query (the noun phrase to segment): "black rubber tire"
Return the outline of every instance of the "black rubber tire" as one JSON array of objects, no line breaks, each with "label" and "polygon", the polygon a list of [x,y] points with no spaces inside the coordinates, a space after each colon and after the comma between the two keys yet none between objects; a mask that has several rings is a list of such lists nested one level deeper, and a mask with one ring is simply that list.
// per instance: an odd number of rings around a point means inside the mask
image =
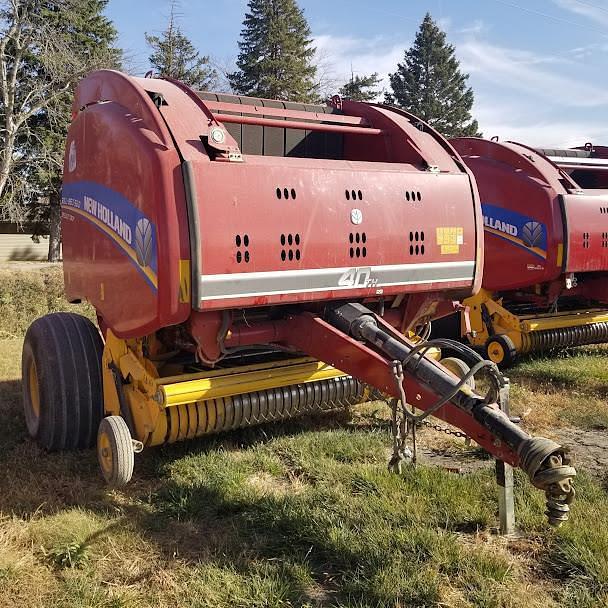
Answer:
[{"label": "black rubber tire", "polygon": [[[103,343],[97,328],[85,317],[71,313],[54,313],[36,319],[29,327],[25,337],[22,354],[23,402],[28,432],[41,446],[50,451],[92,448],[95,444],[98,427],[103,414],[102,358]],[[31,385],[29,381],[31,365],[35,365],[39,400],[38,417],[32,406]]]},{"label": "black rubber tire", "polygon": [[[448,370],[461,379],[470,371],[469,365],[461,359],[456,357],[447,357],[440,360],[440,364],[444,365]],[[474,391],[476,387],[474,377],[470,377],[465,384],[469,386]]]},{"label": "black rubber tire", "polygon": [[[513,341],[509,336],[501,334],[489,337],[485,345],[485,355],[486,359],[494,361],[500,369],[508,368],[514,364],[518,355],[517,350]],[[492,347],[492,343],[497,344],[502,350],[502,352],[500,360],[496,360],[496,356],[491,355],[490,350]]]},{"label": "black rubber tire", "polygon": [[[124,419],[120,416],[109,416],[102,419],[98,431],[97,449],[99,465],[104,478],[111,487],[123,487],[131,480],[134,468],[134,450],[130,431]],[[108,441],[111,461],[108,466],[104,467],[102,452],[102,436],[106,437]]]}]

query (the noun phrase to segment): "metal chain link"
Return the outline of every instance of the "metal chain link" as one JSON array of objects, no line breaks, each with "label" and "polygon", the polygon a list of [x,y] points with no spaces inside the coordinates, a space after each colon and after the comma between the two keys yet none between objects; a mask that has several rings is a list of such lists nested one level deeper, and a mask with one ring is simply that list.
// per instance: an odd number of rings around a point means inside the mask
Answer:
[{"label": "metal chain link", "polygon": [[425,420],[419,423],[420,425],[428,427],[445,434],[460,438],[468,438],[468,435],[464,432],[445,427]]}]

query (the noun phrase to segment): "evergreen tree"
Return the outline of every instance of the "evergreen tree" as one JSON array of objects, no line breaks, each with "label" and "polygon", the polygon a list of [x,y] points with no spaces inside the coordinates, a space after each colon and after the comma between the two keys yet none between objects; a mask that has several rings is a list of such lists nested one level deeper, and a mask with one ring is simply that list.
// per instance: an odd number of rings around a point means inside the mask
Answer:
[{"label": "evergreen tree", "polygon": [[367,102],[372,101],[377,98],[380,92],[377,88],[381,82],[378,73],[372,73],[374,74],[362,76],[351,74],[351,79],[339,89],[339,93],[343,98],[355,101],[360,101]]},{"label": "evergreen tree", "polygon": [[172,1],[169,21],[165,30],[160,36],[145,34],[146,41],[152,50],[149,61],[153,69],[158,75],[176,79],[198,90],[206,90],[214,87],[217,81],[217,73],[209,64],[209,56],[201,56],[192,43],[183,33],[177,21],[176,8],[176,2]]},{"label": "evergreen tree", "polygon": [[478,122],[471,117],[471,111],[474,99],[473,90],[467,86],[468,75],[462,73],[459,68],[459,63],[455,56],[454,47],[446,42],[446,36],[427,13],[417,33],[413,46],[405,52],[403,63],[398,64],[396,73],[390,74],[392,94],[386,94],[386,102],[395,104],[414,114],[434,127],[446,137],[453,137],[467,135],[478,135]]},{"label": "evergreen tree", "polygon": [[249,0],[248,6],[239,43],[240,52],[237,61],[238,71],[228,75],[231,86],[239,94],[275,99],[298,101],[315,101],[317,97],[315,80],[316,67],[312,62],[316,50],[312,45],[311,32],[303,13],[294,0]]}]

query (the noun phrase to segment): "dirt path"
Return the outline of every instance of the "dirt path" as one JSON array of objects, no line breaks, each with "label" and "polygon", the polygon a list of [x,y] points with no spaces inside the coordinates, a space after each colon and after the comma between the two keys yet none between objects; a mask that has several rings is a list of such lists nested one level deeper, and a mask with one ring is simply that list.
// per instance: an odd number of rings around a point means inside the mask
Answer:
[{"label": "dirt path", "polygon": [[[467,448],[461,443],[442,441],[442,436],[436,433],[423,430],[420,434],[418,445],[418,459],[420,463],[436,466],[459,473],[468,473],[494,464],[494,460],[487,457],[483,451],[475,447]],[[608,479],[608,432],[600,430],[585,430],[574,428],[563,428],[554,430],[551,434],[553,439],[559,443],[570,448],[575,455],[575,465],[580,471],[584,471],[600,480]]]},{"label": "dirt path", "polygon": [[561,429],[556,431],[557,438],[562,444],[570,447],[575,454],[575,464],[579,469],[587,472],[600,479],[606,479],[608,470],[608,432],[601,430],[584,430],[573,428]]}]

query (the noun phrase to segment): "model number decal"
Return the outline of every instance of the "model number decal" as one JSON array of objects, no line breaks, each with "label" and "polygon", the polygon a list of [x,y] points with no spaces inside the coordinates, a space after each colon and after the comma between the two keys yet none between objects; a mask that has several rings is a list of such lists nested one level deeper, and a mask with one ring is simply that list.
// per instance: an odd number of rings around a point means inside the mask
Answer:
[{"label": "model number decal", "polygon": [[355,288],[368,287],[375,287],[378,283],[378,279],[371,276],[372,272],[370,267],[355,268],[357,267],[346,270],[338,280],[338,286],[343,287]]}]

